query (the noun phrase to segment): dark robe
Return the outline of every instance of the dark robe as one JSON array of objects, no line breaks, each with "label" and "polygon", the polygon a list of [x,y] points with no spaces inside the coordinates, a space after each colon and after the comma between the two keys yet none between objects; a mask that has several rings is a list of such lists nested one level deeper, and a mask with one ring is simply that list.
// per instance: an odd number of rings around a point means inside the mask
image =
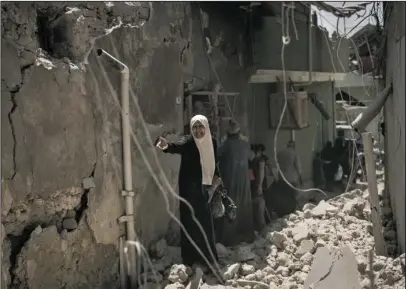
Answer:
[{"label": "dark robe", "polygon": [[344,140],[342,138],[338,138],[335,140],[334,149],[333,147],[334,153],[334,158],[335,168],[335,172],[337,172],[339,164],[343,168],[343,172],[344,172],[344,168],[346,168],[346,148],[344,144]]},{"label": "dark robe", "polygon": [[313,160],[313,167],[312,165],[313,173],[313,182],[315,187],[317,188],[321,188],[323,187],[325,183],[323,165],[321,157],[321,153],[316,153],[315,157]]},{"label": "dark robe", "polygon": [[[213,221],[211,210],[208,201],[207,186],[202,186],[202,171],[200,161],[200,156],[199,151],[192,136],[188,135],[183,137],[178,141],[168,143],[168,148],[163,152],[168,153],[181,155],[181,162],[179,176],[179,195],[188,201],[194,210],[195,216],[203,228],[204,232],[207,237],[208,245],[203,234],[193,218],[191,210],[184,202],[180,201],[180,220],[188,234],[197,245],[211,264],[214,264],[218,259],[215,244]],[[203,258],[186,236],[185,232],[181,228],[181,251],[183,263],[190,266],[195,263],[206,264]],[[215,154],[215,160],[217,164],[216,143],[213,138],[213,146]],[[219,176],[217,168],[214,175]]]},{"label": "dark robe", "polygon": [[295,212],[297,205],[296,194],[297,194],[296,190],[290,187],[282,178],[277,181],[273,182],[269,189],[267,189],[264,195],[266,206],[269,212],[274,211],[277,215],[280,218],[288,214]]},{"label": "dark robe", "polygon": [[235,220],[230,222],[224,218],[216,221],[216,232],[220,242],[225,245],[232,246],[242,242],[250,242],[254,240],[253,216],[251,195],[250,191],[249,168],[250,145],[244,140],[240,139],[238,135],[229,135],[222,146],[219,149],[219,166],[222,179],[229,196],[233,199],[237,207],[237,216]]},{"label": "dark robe", "polygon": [[335,158],[335,153],[334,149],[331,145],[331,143],[328,143],[323,149],[321,152],[321,158],[324,162],[322,167],[323,167],[324,174],[326,182],[326,184],[329,188],[334,181],[334,175],[337,170],[337,164],[334,162]]}]

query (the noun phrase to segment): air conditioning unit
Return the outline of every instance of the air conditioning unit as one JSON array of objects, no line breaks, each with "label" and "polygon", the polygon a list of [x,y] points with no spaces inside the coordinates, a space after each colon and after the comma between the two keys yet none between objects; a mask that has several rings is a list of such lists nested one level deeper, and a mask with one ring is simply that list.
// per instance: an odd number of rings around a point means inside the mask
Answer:
[{"label": "air conditioning unit", "polygon": [[[280,129],[287,130],[300,130],[309,127],[310,124],[309,119],[309,104],[307,92],[302,91],[298,92],[287,92],[287,105],[282,121]],[[283,107],[285,102],[285,98],[283,92],[279,92],[270,95],[269,99],[270,111],[270,129],[276,129],[278,125],[282,112]]]}]

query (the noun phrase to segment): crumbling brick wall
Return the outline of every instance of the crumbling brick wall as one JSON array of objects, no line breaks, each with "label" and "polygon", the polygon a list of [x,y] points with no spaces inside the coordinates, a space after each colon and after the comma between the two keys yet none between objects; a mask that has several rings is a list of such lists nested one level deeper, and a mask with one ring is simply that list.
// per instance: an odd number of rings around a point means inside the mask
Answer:
[{"label": "crumbling brick wall", "polygon": [[[213,67],[209,67],[202,36],[198,5],[182,2],[155,2],[151,5],[146,2],[4,2],[2,6],[2,120],[2,285],[14,288],[118,288],[118,237],[125,234],[124,226],[117,223],[117,219],[123,214],[121,136],[121,122],[119,102],[120,74],[93,53],[96,48],[104,49],[128,65],[130,72],[130,102],[132,137],[133,182],[135,194],[136,230],[145,247],[152,241],[166,236],[169,242],[176,242],[178,229],[167,213],[167,208],[176,215],[178,203],[171,193],[176,193],[179,163],[179,156],[158,154],[150,142],[164,131],[182,132],[183,126],[183,90],[185,85],[196,79],[206,79],[211,83],[219,81],[214,77]],[[239,62],[238,37],[243,30],[235,29],[235,23],[221,20],[215,10],[209,9],[210,21],[209,28],[214,39],[220,39],[211,58],[225,90],[246,92],[246,70]],[[237,104],[241,110],[235,113],[239,119],[244,119],[245,94]],[[221,35],[226,35],[224,42]]]},{"label": "crumbling brick wall", "polygon": [[[166,174],[170,186],[176,187],[178,159],[172,156],[160,157],[159,161],[165,173],[160,175],[148,134],[155,138],[161,131],[179,128],[178,111],[175,99],[182,95],[183,77],[181,54],[188,42],[188,3],[167,3],[107,2],[88,3],[82,2],[2,2],[2,209],[2,285],[17,288],[82,288],[87,287],[118,288],[118,237],[125,232],[116,219],[123,214],[121,191],[121,133],[120,110],[117,100],[119,89],[119,74],[106,64],[97,59],[93,50],[96,46],[105,49],[128,65],[131,72],[131,107],[133,131],[139,147],[133,146],[133,164],[138,232],[148,243],[156,234],[166,234],[168,223],[163,198],[146,167],[139,148],[143,149],[156,175],[162,180]],[[65,232],[62,223],[68,214],[78,223]],[[148,217],[151,208],[148,203],[163,208],[152,217]],[[146,118],[142,122],[140,110]]]}]

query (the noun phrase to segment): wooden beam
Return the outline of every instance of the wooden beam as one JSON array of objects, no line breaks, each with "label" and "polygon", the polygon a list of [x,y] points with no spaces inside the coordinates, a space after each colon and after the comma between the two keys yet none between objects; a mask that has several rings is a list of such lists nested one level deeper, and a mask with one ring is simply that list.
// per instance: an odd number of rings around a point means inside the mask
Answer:
[{"label": "wooden beam", "polygon": [[386,244],[382,232],[381,217],[377,185],[376,174],[376,169],[374,157],[373,152],[373,147],[372,134],[368,132],[362,134],[364,149],[368,187],[369,193],[369,200],[371,208],[371,214],[373,230],[373,233],[375,241],[375,249],[377,255],[387,256]]}]

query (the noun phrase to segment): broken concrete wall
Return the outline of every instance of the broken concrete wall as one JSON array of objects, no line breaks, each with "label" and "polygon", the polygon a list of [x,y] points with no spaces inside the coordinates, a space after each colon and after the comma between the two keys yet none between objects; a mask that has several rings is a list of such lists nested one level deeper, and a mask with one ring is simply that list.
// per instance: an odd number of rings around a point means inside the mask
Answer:
[{"label": "broken concrete wall", "polygon": [[[95,286],[101,288],[118,288],[118,237],[125,232],[116,221],[123,213],[121,192],[122,186],[121,127],[120,110],[117,99],[120,85],[118,72],[96,58],[92,47],[103,48],[128,65],[130,69],[132,126],[135,142],[132,149],[137,231],[145,243],[166,234],[169,221],[164,200],[154,180],[155,176],[161,181],[167,177],[165,192],[169,191],[168,187],[176,188],[179,158],[175,156],[154,156],[154,149],[149,141],[163,131],[181,128],[181,106],[176,102],[183,92],[183,77],[182,52],[188,43],[190,27],[190,11],[188,3],[154,3],[151,10],[148,3],[124,2],[116,3],[10,2],[2,4],[2,219],[4,227],[2,285],[11,284],[17,288],[86,288]],[[62,221],[68,212],[73,215],[76,230],[63,230]],[[143,157],[144,153],[151,164],[153,175],[148,171]]]},{"label": "broken concrete wall", "polygon": [[[242,132],[246,135],[249,135],[247,102],[250,100],[251,90],[248,80],[250,75],[250,68],[247,63],[248,59],[247,51],[246,24],[246,13],[231,3],[192,3],[193,25],[193,34],[192,49],[194,57],[194,68],[189,80],[195,82],[209,82],[212,90],[212,84],[216,83],[220,83],[224,91],[241,93],[233,102],[229,99],[229,107],[235,119],[240,123]],[[206,37],[210,39],[213,49],[208,57],[207,52]]]},{"label": "broken concrete wall", "polygon": [[[315,93],[319,101],[323,103],[325,109],[330,116],[330,120],[325,120],[317,109],[309,102],[308,106],[309,112],[309,127],[295,131],[295,139],[298,145],[296,149],[301,160],[303,182],[305,187],[313,187],[312,181],[313,177],[313,161],[316,152],[320,152],[325,142],[334,140],[334,105],[333,86],[332,82],[320,82],[309,85],[306,90],[310,93]],[[269,84],[253,84],[252,87],[255,98],[251,101],[249,109],[250,117],[250,127],[253,137],[253,142],[258,143],[263,143],[266,148],[266,154],[274,161],[274,141],[276,129],[270,129],[270,95],[282,90],[277,83],[271,83]],[[287,142],[291,139],[291,131],[282,129],[278,131],[277,140],[277,152],[286,147]]]},{"label": "broken concrete wall", "polygon": [[[169,3],[106,2],[89,3],[81,2],[2,2],[2,219],[3,256],[2,285],[13,284],[14,288],[86,288],[90,287],[118,288],[118,238],[126,232],[116,221],[123,213],[122,182],[121,115],[119,103],[120,73],[95,55],[95,49],[102,48],[129,66],[130,72],[130,100],[131,124],[133,132],[132,157],[133,184],[135,193],[136,230],[145,247],[154,240],[166,236],[169,242],[176,242],[178,229],[167,213],[177,214],[177,201],[171,194],[176,192],[179,163],[179,157],[157,153],[151,142],[162,132],[183,132],[183,86],[196,78],[209,80],[211,84],[218,81],[212,68],[208,64],[201,29],[199,6],[186,3]],[[239,18],[222,20],[214,8],[202,7],[209,17],[209,32],[217,46],[212,53],[212,63],[225,90],[241,92],[242,97],[237,100],[235,115],[246,132],[244,109],[247,78],[241,59],[243,52],[241,42],[243,30],[235,29],[236,23],[240,26]],[[66,227],[68,216],[70,226]]]},{"label": "broken concrete wall", "polygon": [[393,212],[397,226],[398,243],[400,252],[405,252],[406,248],[405,212],[404,205],[406,196],[405,191],[405,163],[404,159],[405,153],[405,113],[402,109],[405,104],[405,25],[403,14],[405,10],[405,3],[401,2],[388,4],[388,11],[387,31],[388,29],[386,52],[386,84],[393,83],[393,94],[389,95],[384,107],[385,121],[385,158],[387,171],[386,176],[386,189],[390,196]]}]

